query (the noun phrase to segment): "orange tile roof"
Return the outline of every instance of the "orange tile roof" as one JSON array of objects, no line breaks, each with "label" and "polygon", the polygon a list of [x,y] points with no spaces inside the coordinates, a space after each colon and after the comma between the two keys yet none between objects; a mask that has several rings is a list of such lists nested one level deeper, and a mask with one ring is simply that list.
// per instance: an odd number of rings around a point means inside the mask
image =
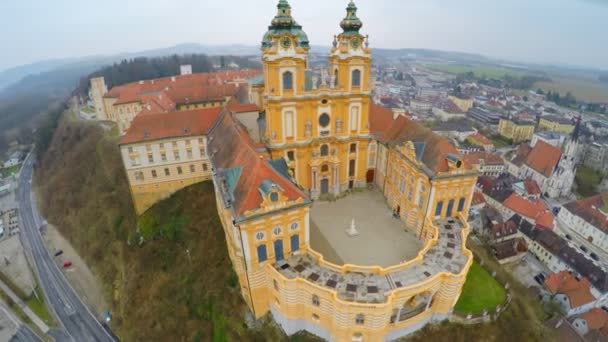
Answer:
[{"label": "orange tile roof", "polygon": [[463,160],[470,166],[481,164],[482,160],[485,165],[504,165],[503,159],[499,156],[490,153],[484,152],[474,152],[463,156]]},{"label": "orange tile roof", "polygon": [[277,185],[283,190],[282,194],[290,200],[296,200],[300,198],[308,201],[308,196],[290,180],[285,177],[270,165],[269,161],[257,153],[254,145],[246,131],[228,112],[223,112],[211,130],[208,137],[208,149],[214,169],[219,173],[239,169],[239,177],[235,180],[234,189],[227,190],[233,200],[231,204],[236,218],[244,219],[244,212],[260,208],[263,199],[259,190],[264,181],[269,181]]},{"label": "orange tile roof", "polygon": [[545,228],[553,229],[554,220],[554,216],[551,211],[542,200],[531,201],[524,198],[513,192],[503,203],[505,207],[522,216],[533,220],[538,225]]},{"label": "orange tile roof", "polygon": [[560,149],[545,142],[541,140],[539,140],[528,155],[525,164],[534,170],[542,174],[547,177],[551,176],[553,171],[557,165],[561,157],[561,151]]},{"label": "orange tile roof", "polygon": [[482,192],[476,191],[475,191],[473,195],[472,201],[472,205],[474,206],[484,204],[486,203],[485,198]]},{"label": "orange tile roof", "polygon": [[476,133],[472,135],[467,138],[472,142],[476,142],[482,145],[493,145],[493,143],[490,139],[479,133]]},{"label": "orange tile roof", "polygon": [[581,218],[590,224],[605,232],[608,232],[608,216],[602,212],[605,210],[608,203],[608,192],[580,200],[571,202],[564,205],[564,208],[571,212],[572,214]]},{"label": "orange tile roof", "polygon": [[557,273],[553,273],[546,279],[544,284],[552,294],[564,294],[569,298],[571,307],[576,308],[594,301],[595,299],[590,290],[590,285],[587,278],[582,278],[581,280],[577,280],[572,274],[566,271],[562,271]]},{"label": "orange tile roof", "polygon": [[234,95],[238,89],[237,83],[246,78],[254,77],[262,72],[261,70],[243,70],[241,71],[235,71],[215,73],[200,73],[162,78],[131,83],[112,88],[104,97],[116,99],[115,105],[137,102],[142,102],[142,97],[148,95],[157,95],[161,93],[166,93],[175,103],[193,103],[199,101],[205,101],[222,97]]},{"label": "orange tile roof", "polygon": [[383,106],[372,103],[370,105],[369,119],[370,131],[373,134],[377,134],[385,132],[394,121],[393,116],[393,111]]},{"label": "orange tile roof", "polygon": [[[380,136],[379,140],[384,143],[391,145],[400,145],[410,141],[416,143],[424,143],[421,159],[422,163],[433,173],[450,171],[446,157],[450,154],[460,156],[458,151],[447,139],[436,134],[429,129],[403,116],[400,116],[392,122],[387,130]],[[465,162],[465,168],[470,170],[470,168]]]},{"label": "orange tile roof", "polygon": [[581,315],[581,319],[582,318],[587,321],[588,327],[592,330],[599,330],[603,328],[608,327],[608,313],[602,309],[598,308],[594,308]]},{"label": "orange tile roof", "polygon": [[260,111],[259,107],[255,104],[251,103],[244,104],[239,102],[234,96],[226,105],[226,108],[230,111],[236,113],[258,112]]},{"label": "orange tile roof", "polygon": [[144,115],[137,115],[127,131],[120,141],[121,145],[145,141],[157,140],[167,138],[191,136],[203,135],[207,134],[209,130],[217,119],[223,108],[208,108],[183,111],[153,113],[149,112]]}]

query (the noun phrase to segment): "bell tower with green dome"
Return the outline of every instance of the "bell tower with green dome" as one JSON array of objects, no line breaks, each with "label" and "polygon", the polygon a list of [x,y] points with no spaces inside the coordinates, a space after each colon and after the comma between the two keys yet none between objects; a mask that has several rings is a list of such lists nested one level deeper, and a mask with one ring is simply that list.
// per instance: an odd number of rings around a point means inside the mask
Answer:
[{"label": "bell tower with green dome", "polygon": [[333,46],[330,55],[329,61],[331,66],[330,70],[332,77],[335,81],[337,88],[355,94],[359,93],[367,95],[370,91],[371,63],[371,51],[369,48],[368,38],[359,32],[363,25],[362,21],[357,16],[357,8],[354,2],[350,1],[346,9],[346,16],[340,23],[343,32],[334,37]]},{"label": "bell tower with green dome", "polygon": [[292,16],[291,7],[287,0],[280,0],[277,6],[277,12],[263,38],[261,46],[265,81],[265,88],[264,95],[269,99],[276,97],[290,97],[300,95],[304,90],[306,70],[308,66],[308,54],[310,47],[308,37],[301,27]]}]

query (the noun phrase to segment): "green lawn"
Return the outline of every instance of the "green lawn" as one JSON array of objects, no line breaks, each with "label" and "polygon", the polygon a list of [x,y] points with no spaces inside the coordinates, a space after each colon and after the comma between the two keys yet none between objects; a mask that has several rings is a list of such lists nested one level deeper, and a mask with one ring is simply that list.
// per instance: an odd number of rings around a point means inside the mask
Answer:
[{"label": "green lawn", "polygon": [[455,311],[465,314],[479,314],[486,310],[491,311],[506,301],[506,292],[502,285],[495,280],[489,273],[475,261],[471,266],[465,283],[463,287],[462,293],[455,307]]},{"label": "green lawn", "polygon": [[470,72],[474,73],[476,77],[482,77],[500,79],[508,75],[514,77],[520,77],[525,75],[528,73],[512,69],[502,67],[477,64],[465,65],[467,64],[427,64],[426,67],[432,70],[454,74],[461,74]]},{"label": "green lawn", "polygon": [[557,91],[563,96],[570,92],[579,100],[594,102],[604,102],[608,101],[608,84],[600,82],[599,80],[558,76],[551,76],[551,81],[543,81],[535,83],[533,89],[541,88],[545,91]]},{"label": "green lawn", "polygon": [[13,174],[18,172],[21,166],[21,164],[20,164],[7,168],[1,168],[0,170],[0,174],[2,175],[2,179],[3,178],[7,177]]},{"label": "green lawn", "polygon": [[44,295],[41,289],[38,287],[35,289],[37,296],[33,294],[27,299],[26,303],[31,310],[42,320],[49,325],[51,325],[53,320],[45,304],[45,300]]},{"label": "green lawn", "polygon": [[490,136],[490,138],[494,144],[496,148],[501,148],[506,147],[512,145],[512,142],[507,140],[507,139],[499,135],[492,135],[494,136]]},{"label": "green lawn", "polygon": [[85,107],[87,106],[83,107],[82,106],[81,110],[86,113],[90,114],[94,114],[95,112],[93,108],[89,107]]},{"label": "green lawn", "polygon": [[602,175],[596,171],[586,166],[582,165],[578,167],[576,176],[575,180],[577,185],[577,192],[583,197],[589,197],[597,194],[597,186],[601,183],[602,179]]}]

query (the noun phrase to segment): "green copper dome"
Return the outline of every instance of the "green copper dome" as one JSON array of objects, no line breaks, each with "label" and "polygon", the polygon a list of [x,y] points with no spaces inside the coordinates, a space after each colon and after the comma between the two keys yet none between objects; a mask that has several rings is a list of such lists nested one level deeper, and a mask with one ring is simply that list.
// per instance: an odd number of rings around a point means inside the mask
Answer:
[{"label": "green copper dome", "polygon": [[296,44],[300,47],[305,48],[309,48],[309,41],[306,33],[302,30],[302,26],[297,23],[291,15],[291,7],[287,0],[280,0],[277,6],[277,15],[274,17],[268,30],[263,37],[262,48],[264,49],[272,47],[272,39],[281,35],[286,34],[292,35],[296,37]]},{"label": "green copper dome", "polygon": [[363,25],[361,21],[356,14],[357,8],[353,1],[350,1],[347,8],[346,7],[347,12],[347,16],[341,21],[340,25],[343,30],[345,34],[358,34],[360,29]]}]

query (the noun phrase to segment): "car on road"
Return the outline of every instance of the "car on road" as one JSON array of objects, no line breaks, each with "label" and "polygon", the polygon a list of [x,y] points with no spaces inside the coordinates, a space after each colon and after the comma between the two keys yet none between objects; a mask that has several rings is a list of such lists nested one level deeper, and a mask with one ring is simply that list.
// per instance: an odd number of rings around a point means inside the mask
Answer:
[{"label": "car on road", "polygon": [[65,261],[63,264],[63,268],[68,268],[72,266],[72,262],[70,261]]},{"label": "car on road", "polygon": [[61,250],[57,251],[54,255],[55,257],[59,256],[63,254],[63,250]]}]

